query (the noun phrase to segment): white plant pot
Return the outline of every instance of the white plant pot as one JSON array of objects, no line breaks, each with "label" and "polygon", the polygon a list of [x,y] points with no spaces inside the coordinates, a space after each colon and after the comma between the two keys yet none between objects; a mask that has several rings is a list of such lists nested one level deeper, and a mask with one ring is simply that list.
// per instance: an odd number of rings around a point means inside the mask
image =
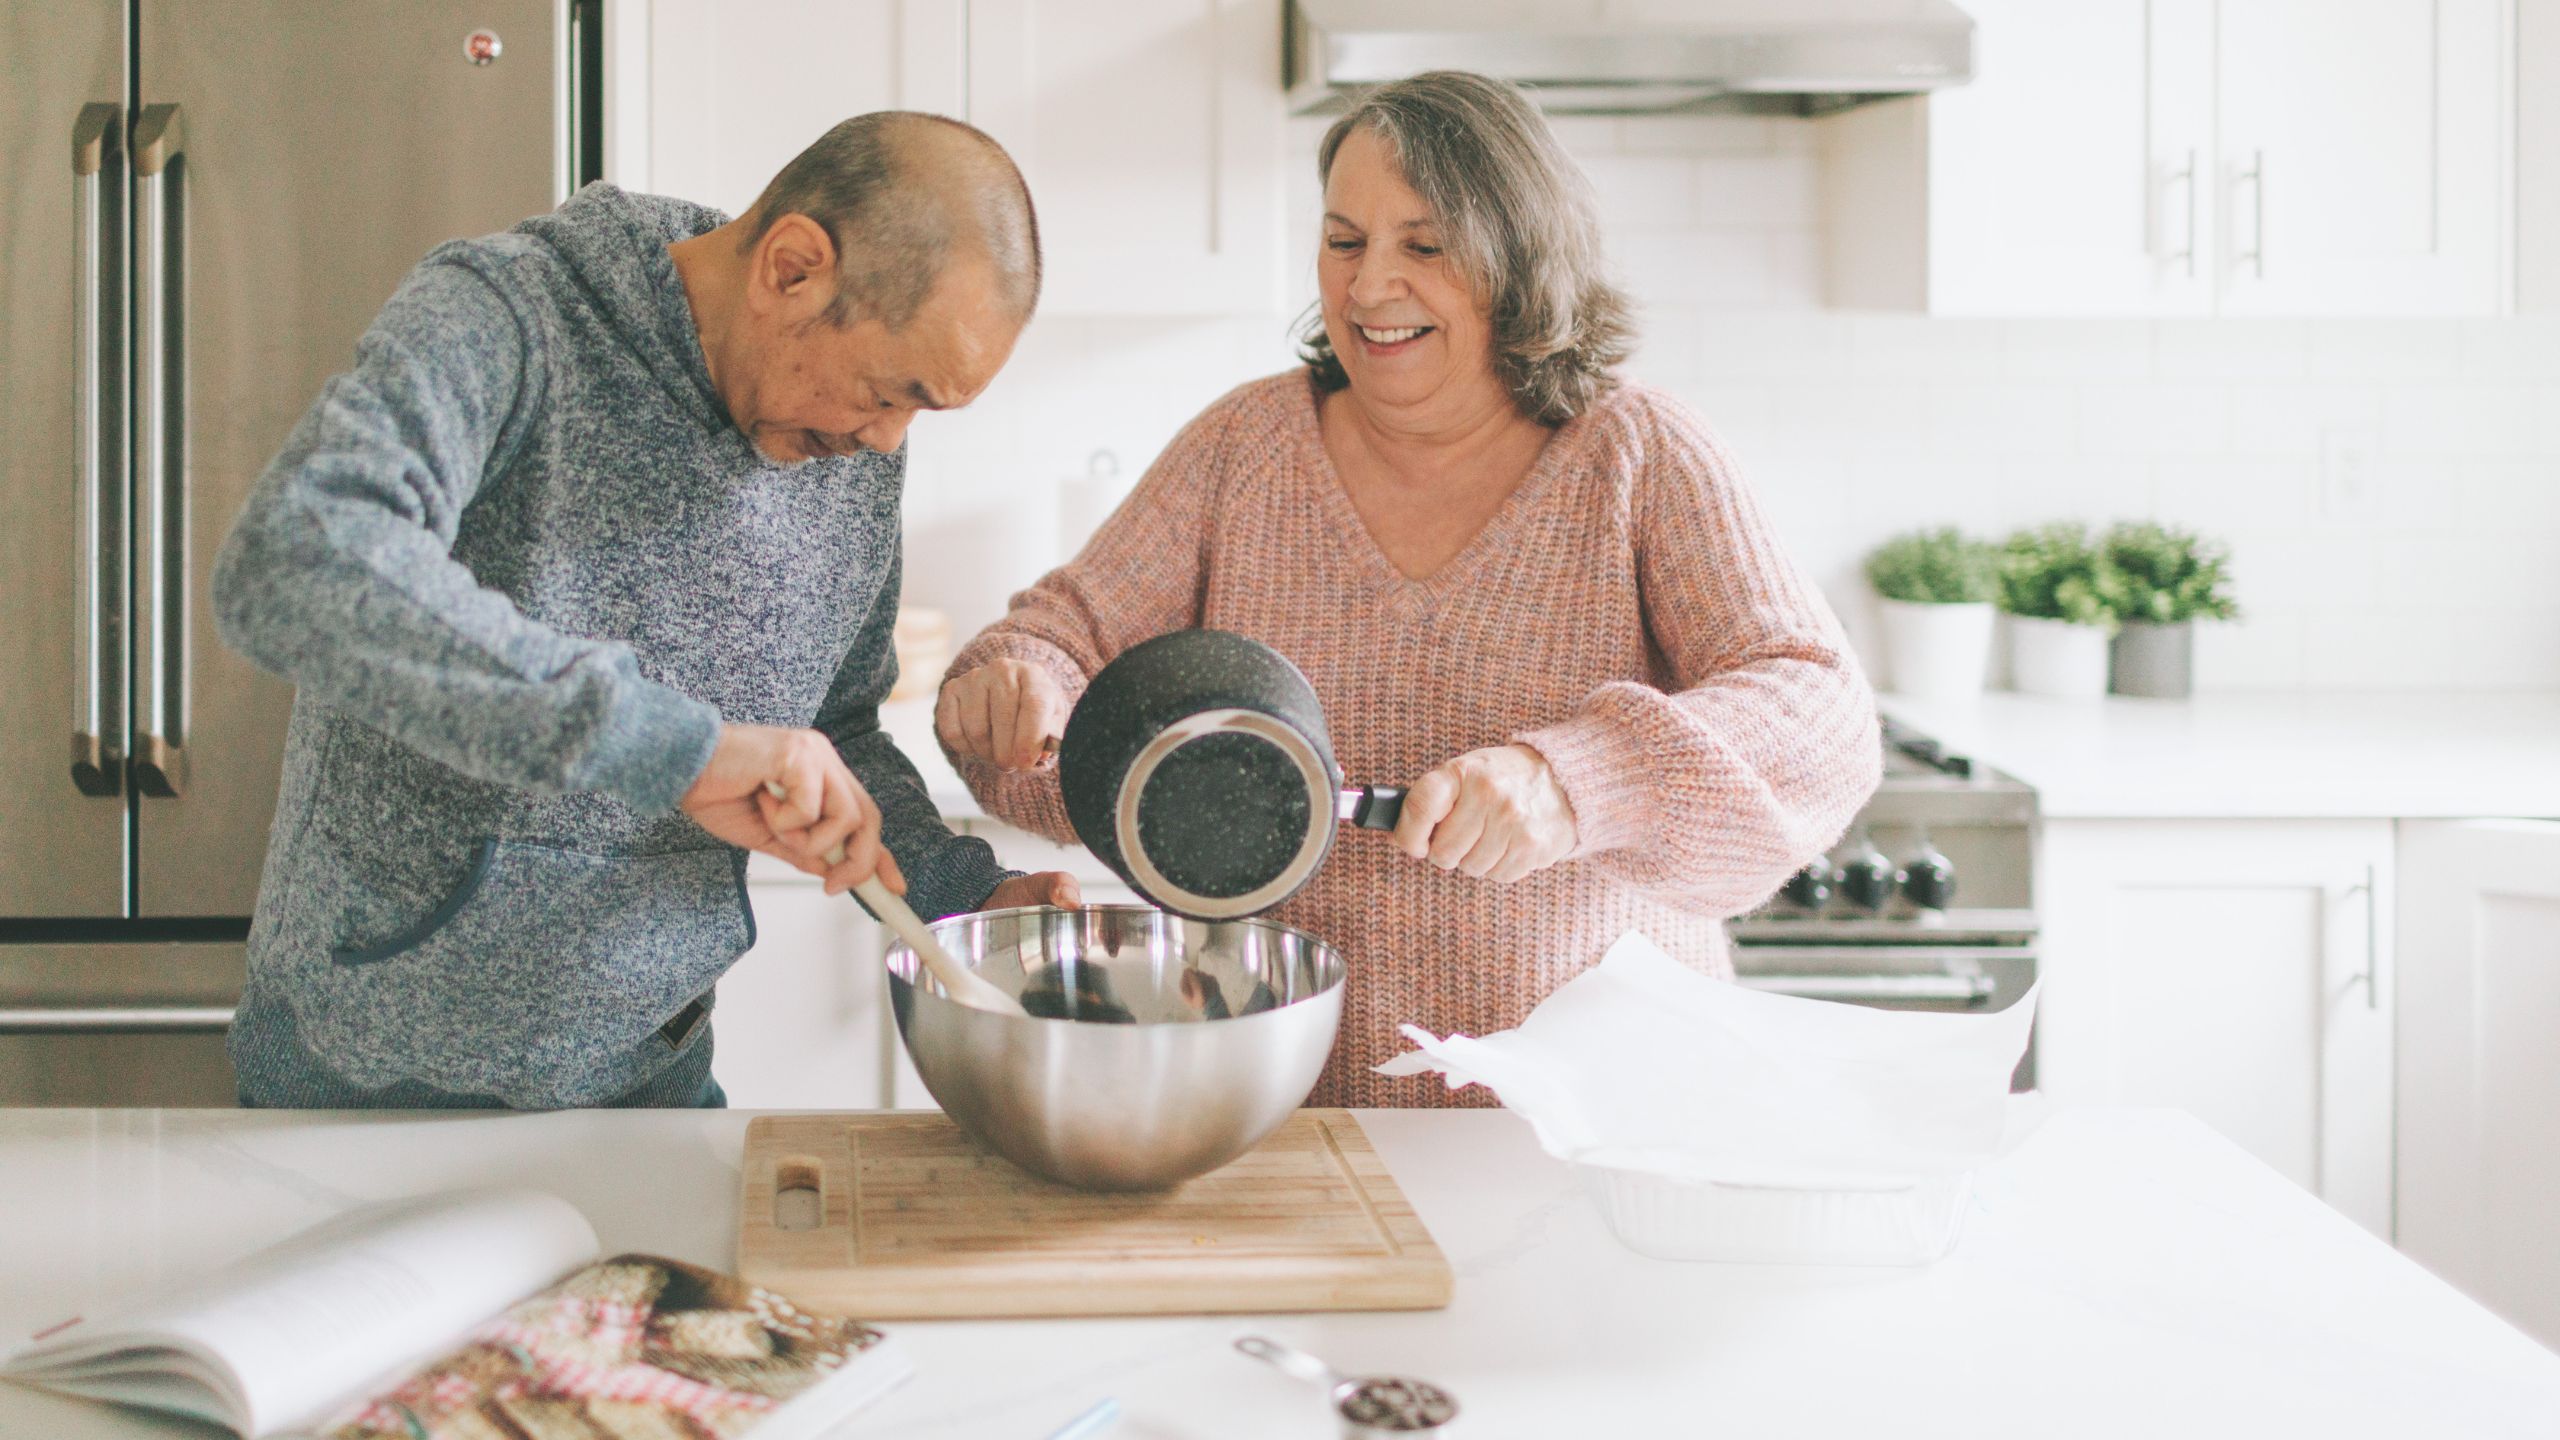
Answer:
[{"label": "white plant pot", "polygon": [[1953,700],[1977,697],[1983,690],[1992,646],[1995,612],[1990,603],[1923,604],[1880,599],[1887,689],[1914,698]]},{"label": "white plant pot", "polygon": [[2011,685],[2017,692],[2068,699],[2100,699],[2108,692],[2110,637],[2104,627],[2013,615],[2008,617]]}]

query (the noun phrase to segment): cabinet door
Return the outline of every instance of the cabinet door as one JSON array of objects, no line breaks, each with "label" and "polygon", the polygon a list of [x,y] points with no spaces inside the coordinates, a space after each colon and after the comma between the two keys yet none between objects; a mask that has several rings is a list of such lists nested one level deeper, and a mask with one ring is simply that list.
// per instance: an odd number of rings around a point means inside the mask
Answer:
[{"label": "cabinet door", "polygon": [[1965,8],[1976,20],[1977,76],[1968,85],[1933,94],[1927,102],[1929,308],[1934,314],[2135,315],[2204,313],[2211,305],[2211,266],[2202,253],[2211,236],[2211,0],[2074,0],[1970,0]]},{"label": "cabinet door", "polygon": [[888,1087],[884,1043],[895,1044],[880,965],[879,927],[848,897],[826,895],[819,880],[758,855],[750,863],[749,892],[756,923],[756,943],[719,984],[714,1071],[734,1108],[872,1109],[883,1106]]},{"label": "cabinet door", "polygon": [[2038,1061],[2040,1087],[2063,1102],[2173,1106],[2187,1110],[2380,1236],[2392,1234],[2392,829],[2387,821],[2055,821],[2046,826],[2041,911],[2045,927]]},{"label": "cabinet door", "polygon": [[1060,314],[1275,314],[1281,301],[1283,108],[1280,78],[1278,0],[971,0],[968,43],[969,117],[1007,146],[1025,172],[1038,208],[1047,263],[1043,311]]},{"label": "cabinet door", "polygon": [[[652,0],[647,6],[646,135],[629,135],[632,96],[616,95],[617,136],[624,151],[645,148],[648,164],[618,163],[630,182],[739,215],[781,167],[838,121],[877,109],[907,109],[959,115],[965,110],[966,5],[933,0]],[[616,12],[627,25],[639,6]]]},{"label": "cabinet door", "polygon": [[2506,46],[2500,0],[2219,0],[2217,21],[2221,311],[2236,314],[2490,314],[2501,306],[2502,170],[2510,102],[2501,63]]},{"label": "cabinet door", "polygon": [[2409,1254],[2548,1345],[2560,1346],[2560,823],[2544,821],[2408,822],[2401,827],[2402,957],[2398,1076],[2402,1119],[2397,1167],[2400,1244]]}]

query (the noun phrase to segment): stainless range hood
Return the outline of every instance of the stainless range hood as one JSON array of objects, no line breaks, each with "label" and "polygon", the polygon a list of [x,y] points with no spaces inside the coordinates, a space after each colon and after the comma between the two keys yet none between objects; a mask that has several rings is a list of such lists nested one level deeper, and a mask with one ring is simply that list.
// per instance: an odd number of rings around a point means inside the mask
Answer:
[{"label": "stainless range hood", "polygon": [[1341,109],[1360,90],[1426,70],[1463,68],[1528,86],[1550,114],[1636,114],[1691,110],[1818,115],[1869,100],[1963,84],[1972,75],[1974,23],[1949,0],[1288,0],[1285,66],[1290,108],[1301,115]]}]

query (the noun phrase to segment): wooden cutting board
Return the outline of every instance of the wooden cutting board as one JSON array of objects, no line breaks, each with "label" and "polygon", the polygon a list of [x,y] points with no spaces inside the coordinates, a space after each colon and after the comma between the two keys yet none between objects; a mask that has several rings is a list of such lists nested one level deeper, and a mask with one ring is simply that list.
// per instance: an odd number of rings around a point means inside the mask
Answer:
[{"label": "wooden cutting board", "polygon": [[[757,1117],[748,1130],[743,1169],[739,1269],[746,1278],[811,1308],[869,1319],[1113,1315],[1439,1308],[1451,1299],[1451,1268],[1347,1110],[1301,1110],[1246,1156],[1169,1192],[1092,1194],[1041,1179],[980,1148],[942,1114],[785,1115]],[[783,1228],[792,1214],[807,1228]]]}]

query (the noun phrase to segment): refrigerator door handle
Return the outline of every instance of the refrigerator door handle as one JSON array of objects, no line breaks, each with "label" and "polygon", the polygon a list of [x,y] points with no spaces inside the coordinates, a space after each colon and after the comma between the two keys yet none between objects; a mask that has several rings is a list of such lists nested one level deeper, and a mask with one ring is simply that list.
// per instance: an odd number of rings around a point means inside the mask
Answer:
[{"label": "refrigerator door handle", "polygon": [[121,354],[122,313],[117,288],[123,267],[108,260],[121,252],[107,178],[120,169],[120,106],[104,102],[84,105],[73,128],[74,238],[76,477],[76,529],[71,778],[80,794],[111,797],[122,793],[122,726],[112,710],[122,686],[109,675],[115,581],[121,572],[109,553],[122,531],[119,502],[124,490],[109,473],[122,446],[112,432],[121,424],[122,412],[109,398],[116,387],[110,374]]},{"label": "refrigerator door handle", "polygon": [[134,764],[137,786],[145,796],[175,797],[184,793],[188,652],[188,470],[186,453],[184,131],[180,106],[160,103],[142,108],[133,134],[137,248],[136,434],[140,506],[135,587],[139,609],[134,659],[140,694]]}]

